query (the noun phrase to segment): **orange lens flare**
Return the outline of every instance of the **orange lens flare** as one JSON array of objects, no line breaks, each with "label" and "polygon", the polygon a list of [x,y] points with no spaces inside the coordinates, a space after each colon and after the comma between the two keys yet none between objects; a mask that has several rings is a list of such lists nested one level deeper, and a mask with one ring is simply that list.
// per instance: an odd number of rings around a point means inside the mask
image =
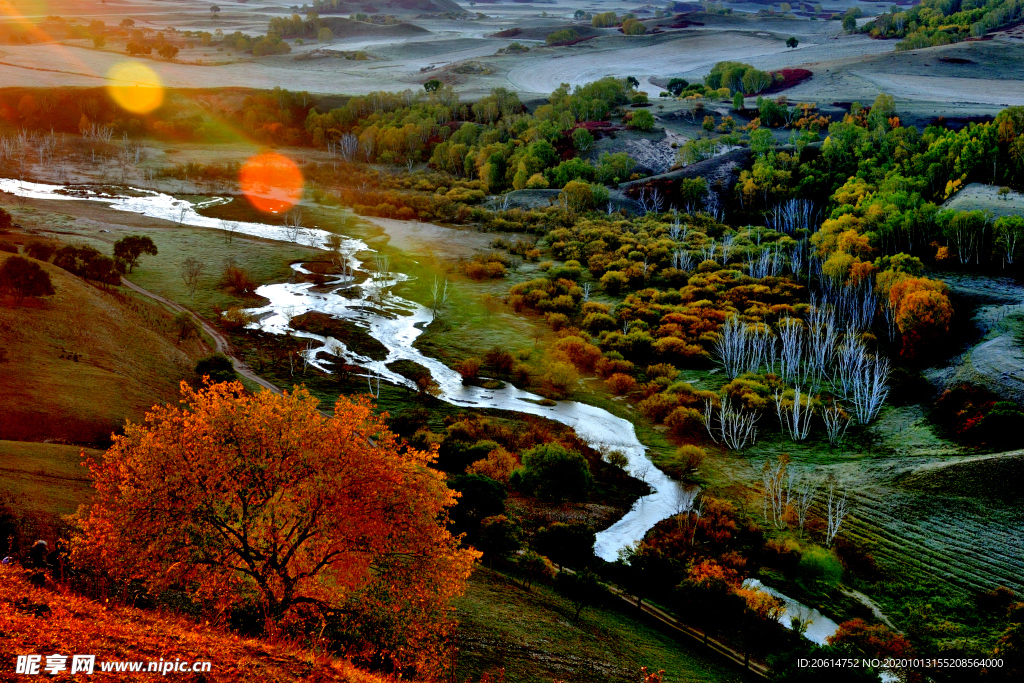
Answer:
[{"label": "orange lens flare", "polygon": [[278,153],[266,152],[250,158],[241,167],[239,178],[241,191],[255,208],[264,213],[278,213],[288,209],[298,203],[303,193],[303,179],[301,171],[294,161]]},{"label": "orange lens flare", "polygon": [[106,76],[112,83],[107,86],[108,93],[121,108],[136,114],[146,114],[158,108],[163,102],[164,92],[160,78],[154,70],[140,62],[122,62],[113,66]]}]

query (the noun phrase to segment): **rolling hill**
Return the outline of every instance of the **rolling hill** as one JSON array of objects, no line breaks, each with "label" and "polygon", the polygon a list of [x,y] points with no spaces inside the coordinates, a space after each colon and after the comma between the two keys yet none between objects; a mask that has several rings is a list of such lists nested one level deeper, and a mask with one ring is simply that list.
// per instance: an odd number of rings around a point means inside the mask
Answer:
[{"label": "rolling hill", "polygon": [[[140,420],[151,405],[177,400],[179,380],[191,377],[195,360],[208,352],[199,340],[178,341],[171,314],[147,301],[111,288],[105,291],[45,262],[41,266],[50,274],[56,294],[43,300],[16,305],[11,301],[0,302],[0,344],[5,352],[0,363],[0,385],[6,389],[0,396],[0,439],[15,441],[43,441],[104,447],[126,419]],[[0,264],[11,255],[0,253]]]}]

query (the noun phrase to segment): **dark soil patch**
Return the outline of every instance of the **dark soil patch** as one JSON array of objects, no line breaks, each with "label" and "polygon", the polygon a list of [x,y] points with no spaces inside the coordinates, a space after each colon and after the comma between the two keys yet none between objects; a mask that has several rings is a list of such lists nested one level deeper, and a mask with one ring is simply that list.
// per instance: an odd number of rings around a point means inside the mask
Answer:
[{"label": "dark soil patch", "polygon": [[544,26],[524,27],[514,27],[491,35],[502,38],[516,37],[527,40],[533,40],[544,41],[550,34],[561,30],[570,29],[574,30],[580,38],[593,37],[601,35],[600,31],[590,26],[574,24],[553,24]]},{"label": "dark soil patch", "polygon": [[[775,72],[771,72],[773,79],[773,84],[767,89],[759,93],[751,93],[744,96],[751,97],[762,96],[786,90],[812,78],[814,73],[809,70],[800,68],[786,68]],[[774,81],[775,74],[782,74],[783,81]]]},{"label": "dark soil patch", "polygon": [[423,366],[413,361],[407,360],[400,360],[395,362],[389,363],[386,367],[411,381],[416,382],[422,377],[426,376],[430,377],[430,371]]},{"label": "dark soil patch", "polygon": [[548,47],[558,47],[569,46],[573,45],[590,40],[597,37],[595,34],[590,36],[582,37],[567,41],[549,44]]},{"label": "dark soil patch", "polygon": [[336,38],[340,38],[360,36],[389,37],[407,37],[427,34],[428,30],[414,24],[402,23],[384,26],[355,21],[341,17],[325,17],[321,20],[330,28]]},{"label": "dark soil patch", "polygon": [[196,209],[198,214],[226,221],[233,221],[267,223],[276,222],[277,215],[267,214],[259,211],[242,196],[234,196],[230,202],[203,207]]},{"label": "dark soil patch", "polygon": [[1024,454],[1018,453],[1013,455],[971,459],[937,468],[921,468],[901,478],[898,483],[909,488],[963,496],[1020,499],[1020,490],[1017,484],[1024,475]]},{"label": "dark soil patch", "polygon": [[740,169],[748,167],[750,162],[750,149],[740,148],[714,158],[699,162],[661,175],[622,184],[620,188],[628,198],[638,197],[643,188],[659,190],[665,198],[666,205],[680,205],[682,201],[679,191],[681,180],[699,177],[705,178],[710,188],[724,197],[730,196],[731,190],[735,183]]},{"label": "dark soil patch", "polygon": [[319,335],[332,337],[344,343],[350,350],[375,360],[383,360],[388,356],[387,348],[364,330],[348,321],[334,318],[318,312],[309,312],[292,319],[291,323],[292,327]]},{"label": "dark soil patch", "polygon": [[990,115],[980,115],[978,116],[950,117],[940,116],[932,120],[929,125],[933,125],[948,128],[957,132],[973,123],[988,123],[993,121],[994,117]]}]

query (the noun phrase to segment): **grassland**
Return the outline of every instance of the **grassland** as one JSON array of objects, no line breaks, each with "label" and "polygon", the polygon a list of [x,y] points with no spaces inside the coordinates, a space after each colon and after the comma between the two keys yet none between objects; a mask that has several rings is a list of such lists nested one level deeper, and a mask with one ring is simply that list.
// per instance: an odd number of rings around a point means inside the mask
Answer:
[{"label": "grassland", "polygon": [[[46,440],[84,445],[105,444],[127,419],[139,420],[152,404],[176,399],[179,380],[191,377],[195,360],[208,352],[202,343],[194,339],[179,343],[170,314],[146,300],[115,291],[104,291],[52,266],[43,266],[52,279],[56,294],[40,303],[0,307],[0,336],[4,343],[6,362],[0,363],[0,386],[6,387],[0,398],[0,438],[12,440]],[[0,261],[8,258],[9,254],[0,254]]]},{"label": "grassland", "polygon": [[943,204],[943,208],[964,211],[980,210],[997,217],[1015,215],[1019,215],[1024,212],[1024,195],[1018,192],[1010,191],[1001,195],[999,187],[974,183],[970,183]]},{"label": "grassland", "polygon": [[635,681],[640,667],[645,666],[650,670],[665,670],[666,682],[700,681],[709,683],[751,681],[740,668],[727,665],[689,645],[680,643],[654,626],[627,613],[629,605],[610,603],[598,608],[584,610],[577,622],[573,617],[574,611],[564,599],[547,587],[535,585],[528,592],[504,574],[480,567],[471,576],[466,594],[455,602],[460,623],[459,638],[458,680],[477,680],[482,672],[504,668],[507,680],[529,683],[564,679],[582,683],[602,681]]},{"label": "grassland", "polygon": [[91,494],[91,485],[87,468],[83,466],[81,454],[96,458],[102,456],[102,451],[60,444],[8,441],[0,440],[0,488],[9,493],[23,511],[64,515],[72,513],[82,504],[87,503]]},{"label": "grassland", "polygon": [[450,284],[450,300],[435,322],[425,328],[415,344],[421,351],[450,365],[469,356],[479,356],[487,349],[497,347],[512,351],[518,349],[542,351],[530,354],[532,360],[539,359],[546,344],[555,336],[543,322],[515,314],[503,302],[509,287],[539,275],[536,264],[525,263],[502,279],[475,281],[459,273],[460,265],[477,253],[490,252],[490,242],[503,235],[495,233],[479,233],[470,228],[442,228],[434,225],[431,231],[421,230],[410,236],[403,221],[373,221],[368,219],[353,225],[350,234],[363,240],[373,249],[385,249],[391,259],[392,269],[411,276],[412,280],[395,288],[395,293],[428,306],[431,300],[430,289],[436,277],[442,283],[446,278]]}]

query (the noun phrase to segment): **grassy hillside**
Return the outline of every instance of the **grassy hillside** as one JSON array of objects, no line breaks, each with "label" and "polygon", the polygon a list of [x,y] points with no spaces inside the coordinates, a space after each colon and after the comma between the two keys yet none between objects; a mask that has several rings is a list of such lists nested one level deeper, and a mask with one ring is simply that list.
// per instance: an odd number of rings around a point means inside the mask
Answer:
[{"label": "grassy hillside", "polygon": [[24,570],[3,566],[0,570],[0,630],[4,635],[4,650],[12,656],[0,664],[0,679],[12,681],[15,654],[39,654],[44,656],[55,653],[68,656],[69,671],[72,654],[92,654],[96,656],[95,670],[88,680],[121,681],[130,679],[132,674],[100,672],[101,662],[130,660],[143,662],[183,660],[212,663],[209,672],[196,675],[177,673],[171,675],[179,680],[199,680],[211,682],[278,682],[303,681],[376,683],[384,679],[362,672],[346,662],[332,659],[285,643],[274,643],[227,634],[178,617],[106,603],[102,604],[67,592],[34,587],[27,581]]},{"label": "grassy hillside", "polygon": [[[0,363],[0,385],[6,389],[0,396],[0,439],[103,445],[127,418],[138,420],[155,403],[177,400],[179,380],[191,376],[195,360],[208,351],[196,340],[179,343],[169,313],[147,301],[115,290],[103,291],[49,264],[42,264],[52,279],[56,294],[40,302],[28,302],[16,307],[11,301],[0,303],[0,339],[5,350],[5,361]],[[0,253],[0,264],[10,256]]]},{"label": "grassy hillside", "polygon": [[[88,470],[82,463],[81,453],[83,449],[77,446],[43,443],[7,441],[0,440],[0,489],[11,494],[20,508],[25,512],[48,513],[63,515],[72,513],[82,504],[88,502],[92,492]],[[84,449],[89,456],[98,457],[103,454],[100,450]]]},{"label": "grassy hillside", "polygon": [[459,623],[459,655],[457,680],[478,679],[483,672],[505,669],[505,680],[526,683],[565,680],[573,683],[635,681],[642,666],[654,671],[665,670],[665,682],[699,681],[713,683],[751,681],[742,669],[701,653],[700,646],[679,642],[656,627],[634,617],[628,605],[611,602],[606,607],[584,610],[578,622],[573,619],[574,609],[549,587],[534,585],[529,592],[501,573],[478,567],[470,578],[465,595],[456,602]]}]

